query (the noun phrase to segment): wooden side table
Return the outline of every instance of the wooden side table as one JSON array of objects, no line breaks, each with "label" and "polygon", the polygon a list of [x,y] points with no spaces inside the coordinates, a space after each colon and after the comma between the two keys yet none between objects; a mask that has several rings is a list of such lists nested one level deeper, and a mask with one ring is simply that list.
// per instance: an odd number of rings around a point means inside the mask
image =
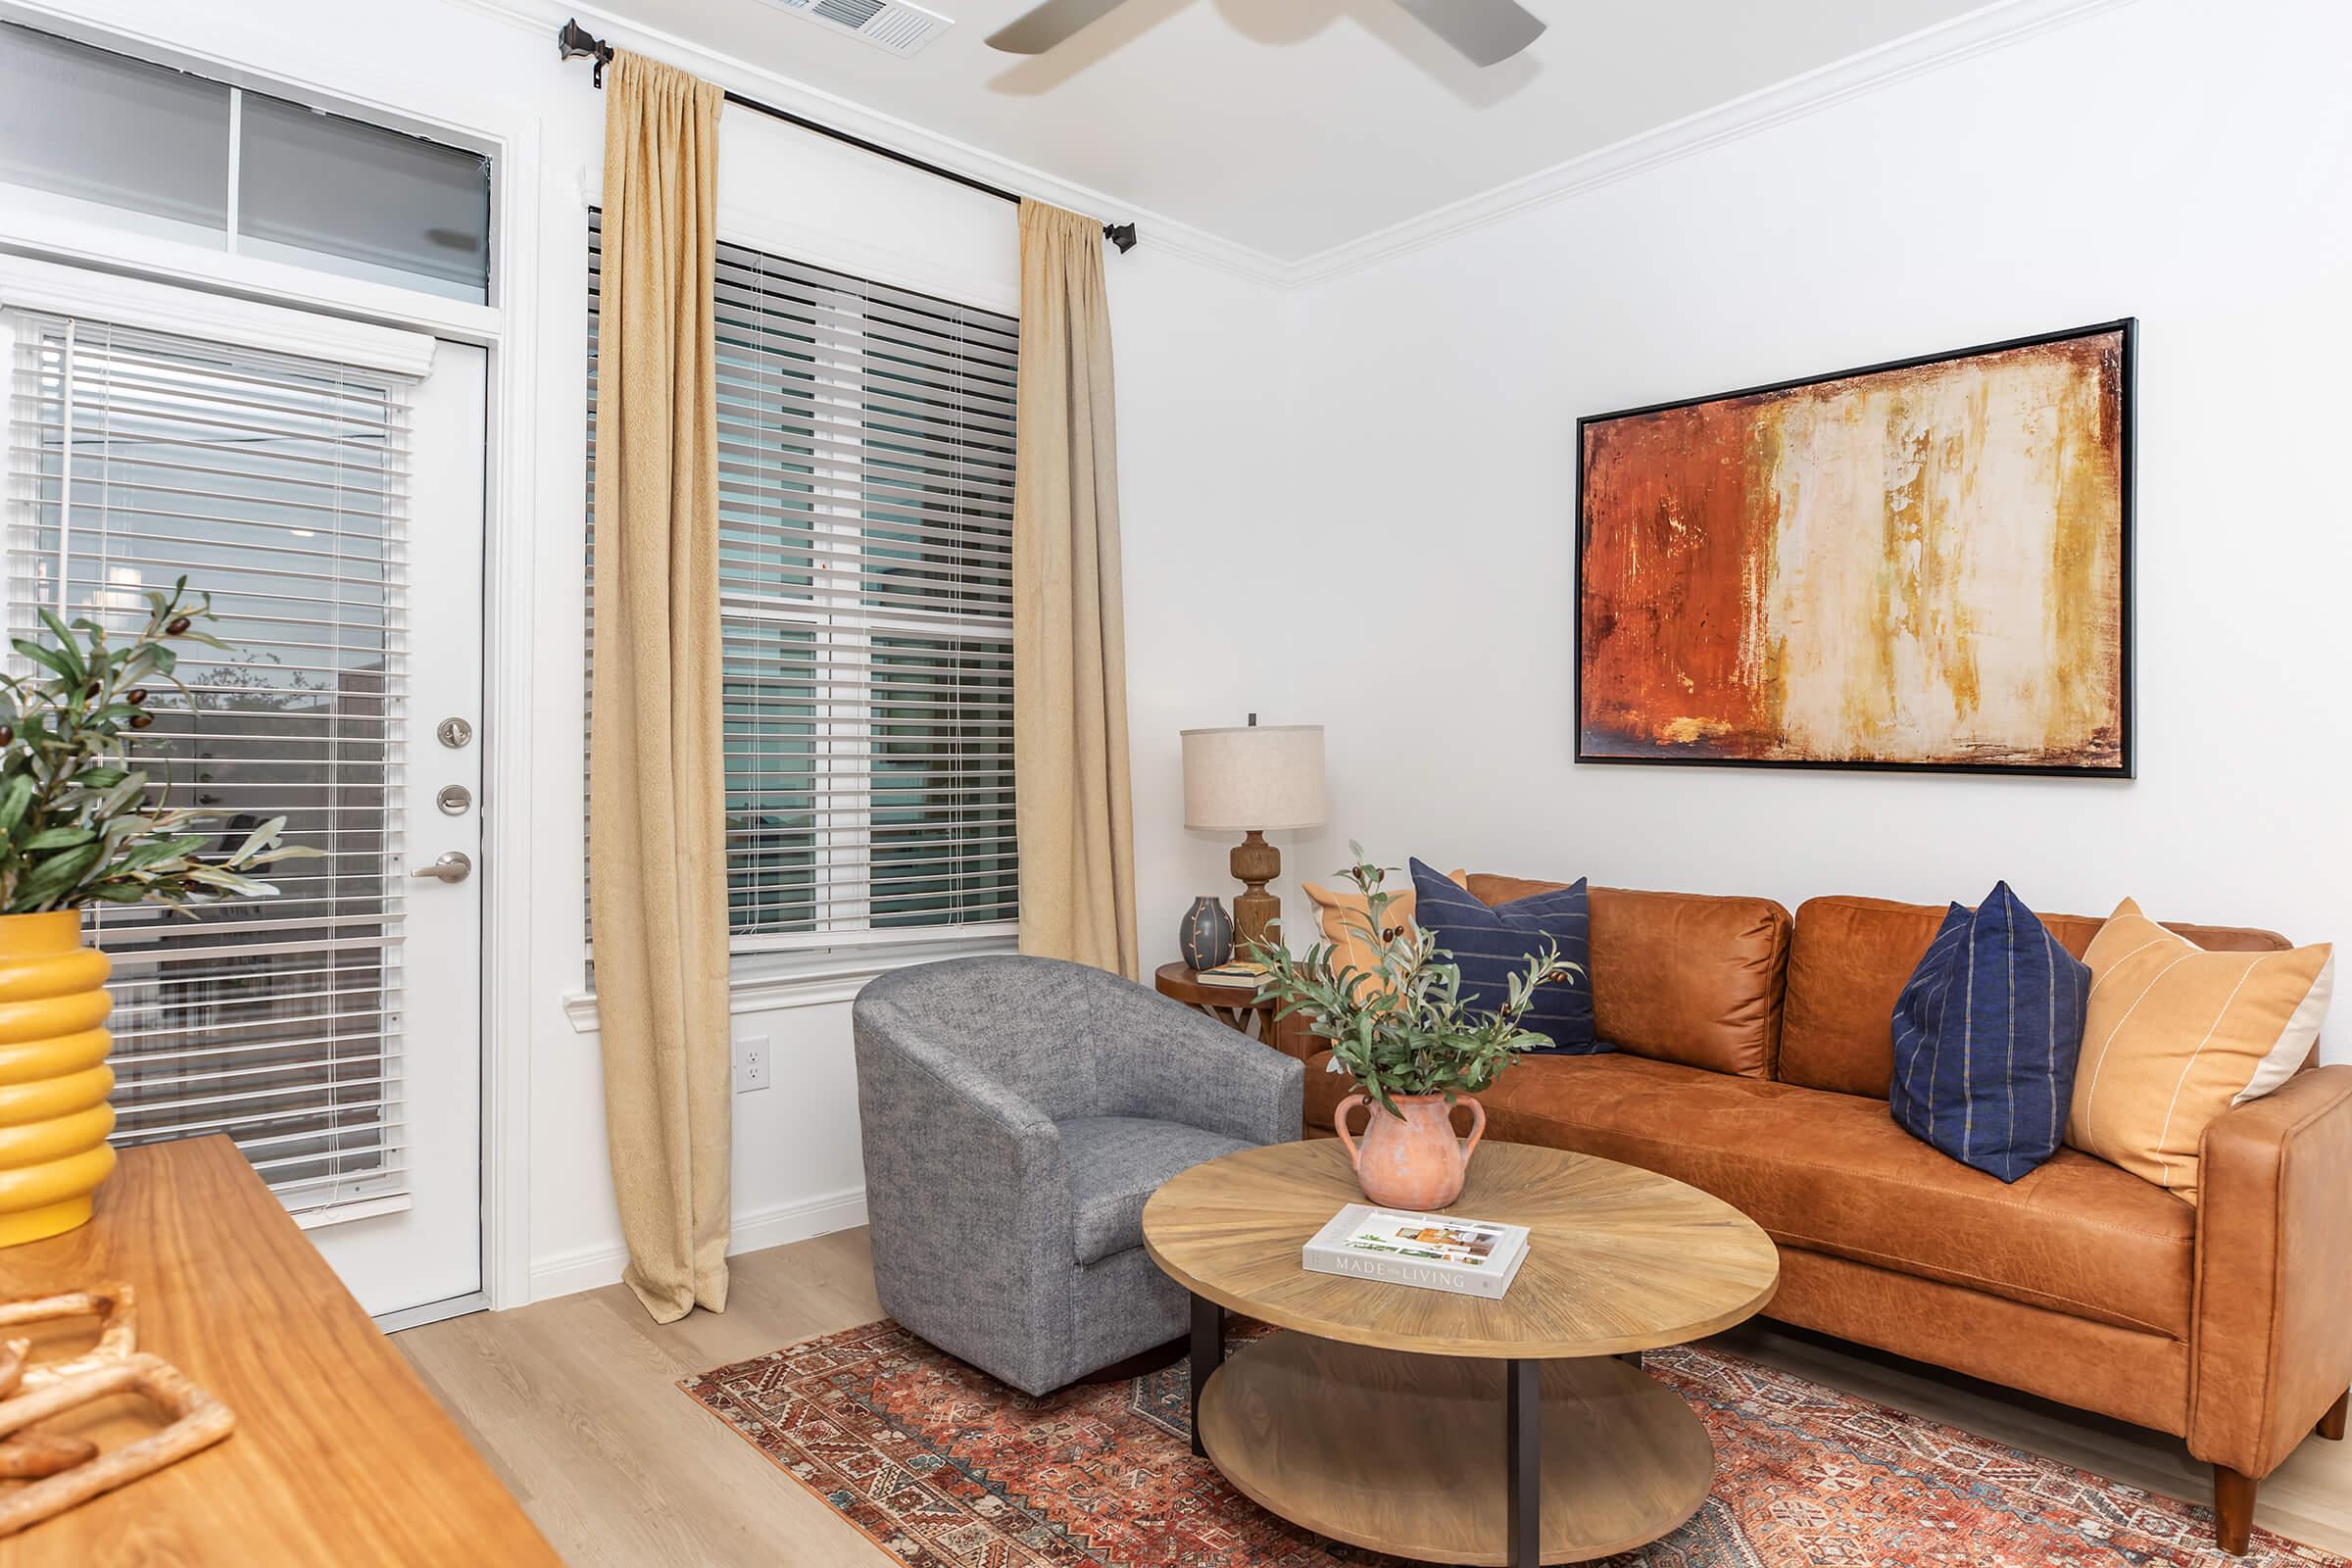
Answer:
[{"label": "wooden side table", "polygon": [[1160,965],[1153,976],[1156,991],[1193,1007],[1257,1041],[1272,1043],[1274,1002],[1257,1000],[1254,992],[1247,988],[1201,984],[1198,971],[1178,961]]}]

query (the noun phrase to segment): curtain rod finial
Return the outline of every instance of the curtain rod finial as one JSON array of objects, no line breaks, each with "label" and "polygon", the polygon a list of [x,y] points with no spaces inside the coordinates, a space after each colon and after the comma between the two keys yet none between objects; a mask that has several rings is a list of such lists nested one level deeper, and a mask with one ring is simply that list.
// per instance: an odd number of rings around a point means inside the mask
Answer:
[{"label": "curtain rod finial", "polygon": [[576,58],[588,58],[594,60],[593,84],[602,88],[604,70],[612,58],[613,50],[610,44],[593,36],[573,18],[567,21],[559,30],[557,38],[560,60],[567,61]]},{"label": "curtain rod finial", "polygon": [[1103,232],[1121,254],[1131,251],[1139,241],[1136,223],[1131,222],[1112,224],[1106,223],[1103,227]]}]

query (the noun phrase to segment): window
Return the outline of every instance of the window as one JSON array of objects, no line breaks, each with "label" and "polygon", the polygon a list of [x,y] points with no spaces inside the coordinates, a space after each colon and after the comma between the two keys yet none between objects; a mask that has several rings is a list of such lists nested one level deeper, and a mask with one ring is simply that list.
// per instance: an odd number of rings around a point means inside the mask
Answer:
[{"label": "window", "polygon": [[72,318],[0,312],[0,337],[14,340],[8,450],[10,621],[16,635],[35,635],[34,608],[42,604],[126,631],[144,617],[142,592],[183,575],[212,592],[226,654],[184,647],[177,672],[186,690],[157,687],[138,756],[170,785],[170,804],[216,808],[223,849],[271,816],[287,817],[287,840],[324,853],[272,868],[279,899],[209,905],[194,920],[158,907],[102,906],[87,916],[89,938],[111,955],[118,1146],[227,1131],[289,1208],[306,1217],[403,1202],[400,1040],[400,868],[387,860],[397,835],[407,413],[414,384],[403,376]]},{"label": "window", "polygon": [[487,300],[490,260],[490,161],[482,155],[9,24],[0,24],[0,182],[62,201],[70,214],[188,242],[475,302]]},{"label": "window", "polygon": [[226,233],[229,181],[230,91],[225,85],[11,24],[0,27],[0,178],[159,220],[165,233],[179,228],[206,232],[181,235],[218,244]]},{"label": "window", "polygon": [[[1010,934],[1017,905],[1013,806],[1010,553],[1017,319],[721,243],[716,265],[720,530],[728,893],[731,929],[738,954]],[[593,574],[594,397],[601,220],[590,224],[590,564]]]}]

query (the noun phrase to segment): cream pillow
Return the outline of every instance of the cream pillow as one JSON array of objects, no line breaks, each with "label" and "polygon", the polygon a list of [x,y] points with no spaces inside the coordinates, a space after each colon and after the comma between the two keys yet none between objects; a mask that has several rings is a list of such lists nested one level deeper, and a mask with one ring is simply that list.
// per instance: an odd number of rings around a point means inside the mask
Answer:
[{"label": "cream pillow", "polygon": [[2198,1198],[2198,1152],[2206,1126],[2230,1107],[2263,1097],[2284,1084],[2309,1056],[2328,1004],[2332,980],[2331,944],[2259,953],[2208,952],[2144,916],[2128,899],[2095,935],[2083,958],[2093,973],[2066,1143],[2165,1187],[2193,1203]]},{"label": "cream pillow", "polygon": [[[1337,890],[1302,881],[1300,886],[1314,905],[1323,940],[1333,946],[1327,961],[1334,976],[1350,966],[1362,975],[1358,990],[1368,986],[1376,993],[1387,986],[1374,972],[1380,946],[1368,937],[1369,913],[1368,897],[1350,884]],[[1393,895],[1383,910],[1384,935],[1412,925],[1417,894],[1409,887]],[[1458,869],[1448,874],[1456,884],[1467,888],[1467,869]]]}]

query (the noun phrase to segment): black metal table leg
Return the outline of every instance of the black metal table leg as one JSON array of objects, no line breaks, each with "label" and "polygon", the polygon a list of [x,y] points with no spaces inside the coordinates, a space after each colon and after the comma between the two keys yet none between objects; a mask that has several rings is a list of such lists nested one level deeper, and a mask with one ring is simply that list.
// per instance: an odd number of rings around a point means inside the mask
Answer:
[{"label": "black metal table leg", "polygon": [[1506,1561],[1513,1568],[1541,1568],[1542,1485],[1540,1361],[1514,1358],[1506,1361]]},{"label": "black metal table leg", "polygon": [[1192,1450],[1196,1456],[1206,1456],[1200,1433],[1199,1413],[1200,1397],[1208,1379],[1220,1365],[1223,1357],[1224,1309],[1217,1303],[1195,1294],[1191,1298],[1191,1341],[1189,1364]]}]

